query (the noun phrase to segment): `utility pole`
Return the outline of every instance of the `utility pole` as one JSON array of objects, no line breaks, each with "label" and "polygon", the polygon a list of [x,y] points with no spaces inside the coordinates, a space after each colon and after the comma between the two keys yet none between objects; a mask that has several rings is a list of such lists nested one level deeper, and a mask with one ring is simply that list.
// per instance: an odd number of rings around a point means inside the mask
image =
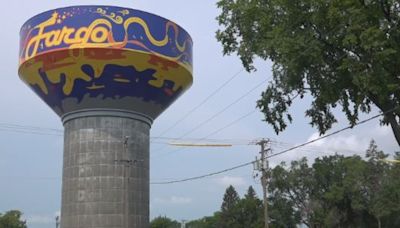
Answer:
[{"label": "utility pole", "polygon": [[267,190],[268,185],[269,171],[269,166],[267,158],[268,154],[271,150],[268,144],[271,142],[267,139],[263,139],[255,143],[258,145],[260,145],[261,149],[260,153],[261,155],[261,159],[256,159],[255,163],[254,164],[254,169],[257,171],[261,172],[261,182],[263,190],[263,194],[264,214],[264,228],[268,228],[269,227],[268,223],[269,219],[268,214],[268,188]]},{"label": "utility pole", "polygon": [[59,216],[57,216],[55,217],[56,223],[56,228],[59,228],[59,224],[60,224],[59,220]]},{"label": "utility pole", "polygon": [[181,220],[181,228],[186,228],[186,220]]}]

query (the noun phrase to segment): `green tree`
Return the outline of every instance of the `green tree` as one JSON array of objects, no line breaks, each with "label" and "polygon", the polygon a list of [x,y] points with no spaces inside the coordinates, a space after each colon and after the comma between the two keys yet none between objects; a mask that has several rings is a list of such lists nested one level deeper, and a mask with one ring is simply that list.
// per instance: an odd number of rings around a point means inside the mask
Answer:
[{"label": "green tree", "polygon": [[219,227],[222,228],[228,228],[239,227],[236,220],[237,220],[235,210],[237,209],[237,205],[240,199],[238,194],[235,189],[231,184],[226,190],[226,191],[223,197],[223,201],[221,207],[221,215],[219,221]]},{"label": "green tree", "polygon": [[240,199],[238,203],[236,204],[234,212],[236,220],[240,227],[246,227],[259,228],[263,227],[264,223],[263,214],[263,204],[261,200],[257,196],[255,191],[251,185],[247,191],[243,199]]},{"label": "green tree", "polygon": [[[393,163],[395,164],[390,164],[390,168],[387,180],[384,187],[385,193],[386,200],[388,202],[387,207],[391,208],[391,215],[385,216],[382,220],[382,227],[400,227],[400,177],[400,163]],[[400,160],[400,152],[396,152],[394,157],[396,160]]]},{"label": "green tree", "polygon": [[167,216],[161,217],[163,216],[159,216],[155,218],[150,222],[150,227],[153,228],[180,228],[180,223],[176,221],[166,217]]},{"label": "green tree", "polygon": [[282,163],[271,170],[271,178],[269,186],[270,197],[269,198],[269,202],[271,202],[270,216],[273,224],[278,227],[294,227],[300,223],[310,226],[310,220],[313,212],[310,198],[311,190],[313,185],[312,170],[307,164],[307,160],[304,158],[300,160],[292,162],[289,170],[286,170],[286,164]]},{"label": "green tree", "polygon": [[233,186],[229,186],[226,190],[221,208],[221,211],[215,212],[213,216],[207,216],[197,220],[190,221],[187,225],[188,228],[210,228],[233,227],[250,227],[254,228],[263,227],[263,207],[262,202],[257,196],[255,191],[252,186],[249,187],[247,192],[241,200]]},{"label": "green tree", "polygon": [[390,176],[391,170],[391,166],[384,161],[389,156],[380,150],[378,148],[374,141],[371,141],[370,145],[366,153],[367,163],[367,168],[365,174],[366,181],[364,188],[364,193],[363,195],[366,203],[366,207],[370,214],[374,216],[376,220],[378,228],[380,228],[386,223],[382,221],[393,213],[399,212],[399,206],[400,202],[398,194],[396,198],[396,193],[400,192],[393,188],[394,186],[392,182],[396,182],[397,181]]},{"label": "green tree", "polygon": [[200,219],[191,221],[187,223],[186,227],[189,228],[219,228],[219,222],[221,213],[220,212],[216,212],[212,215],[214,216],[207,216]]},{"label": "green tree", "polygon": [[399,227],[400,182],[397,178],[400,170],[396,170],[396,165],[386,165],[382,159],[388,156],[378,149],[372,141],[366,153],[366,161],[359,156],[351,156],[347,157],[340,155],[327,156],[316,159],[310,168],[305,158],[292,162],[289,168],[283,163],[275,167],[271,173],[271,179],[269,187],[271,207],[270,214],[273,226],[280,227],[294,227],[298,224],[302,223],[310,227]]},{"label": "green tree", "polygon": [[364,207],[360,207],[361,190],[364,183],[362,180],[366,167],[365,162],[358,156],[346,157],[339,155],[317,158],[313,166],[315,183],[314,185],[313,198],[315,202],[318,202],[319,208],[315,208],[317,212],[313,222],[315,224],[319,224],[325,227],[364,227],[369,225],[373,220]]},{"label": "green tree", "polygon": [[[268,189],[269,195],[268,201],[269,205],[270,227],[275,228],[287,228],[296,227],[301,224],[314,228],[333,227],[373,227],[383,228],[400,227],[400,163],[385,163],[386,154],[378,148],[376,144],[372,141],[366,153],[365,159],[355,155],[346,157],[338,154],[316,158],[311,166],[305,158],[291,162],[290,167],[283,163],[271,169]],[[226,190],[221,209],[212,216],[205,217],[188,223],[187,228],[222,228],[226,227],[235,228],[250,227],[254,228],[263,227],[263,202],[259,199],[251,185],[244,197],[240,199],[234,187],[230,186]],[[396,152],[394,159],[400,159],[400,152]]]},{"label": "green tree", "polygon": [[16,210],[12,210],[0,215],[0,228],[27,228],[26,221],[22,221],[21,218],[22,214],[20,211]]},{"label": "green tree", "polygon": [[256,56],[265,60],[270,59],[273,63],[273,77],[257,104],[265,116],[265,121],[272,125],[277,134],[282,131],[293,121],[289,109],[295,98],[303,98],[307,93],[312,99],[311,107],[305,111],[312,126],[316,126],[322,135],[337,121],[332,109],[340,104],[350,124],[354,126],[361,112],[369,113],[373,104],[386,113],[381,123],[390,125],[400,146],[400,109],[396,109],[400,102],[400,69],[397,64],[400,57],[400,30],[397,26],[400,22],[400,6],[397,0],[373,0],[369,1],[357,0],[337,0],[331,1],[301,0],[297,1],[287,0],[219,0],[217,5],[222,11],[217,19],[222,28],[217,33],[217,38],[223,46],[224,54],[237,53],[248,72],[254,70],[253,60]]}]

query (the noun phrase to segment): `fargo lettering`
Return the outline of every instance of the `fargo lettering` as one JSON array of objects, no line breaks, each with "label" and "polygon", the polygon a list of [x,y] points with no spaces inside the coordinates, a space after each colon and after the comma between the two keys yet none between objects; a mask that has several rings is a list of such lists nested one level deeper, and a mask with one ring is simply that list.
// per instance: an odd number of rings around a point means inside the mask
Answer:
[{"label": "fargo lettering", "polygon": [[38,54],[40,43],[44,41],[44,46],[47,48],[59,46],[63,44],[67,45],[71,48],[85,47],[92,43],[105,43],[107,40],[112,27],[111,23],[104,19],[97,19],[92,22],[88,27],[72,28],[65,26],[61,29],[45,31],[48,27],[56,24],[58,14],[54,13],[51,18],[41,23],[33,28],[37,31],[37,35],[33,36],[26,45],[25,52],[24,56],[26,60],[31,58]]}]

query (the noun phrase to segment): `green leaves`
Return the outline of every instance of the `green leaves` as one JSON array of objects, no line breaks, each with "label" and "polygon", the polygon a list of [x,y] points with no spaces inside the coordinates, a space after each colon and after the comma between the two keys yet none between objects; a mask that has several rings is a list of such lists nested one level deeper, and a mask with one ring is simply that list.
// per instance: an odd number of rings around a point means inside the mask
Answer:
[{"label": "green leaves", "polygon": [[27,228],[26,223],[26,222],[21,220],[22,213],[20,211],[16,210],[12,210],[0,215],[0,228]]},{"label": "green leaves", "polygon": [[177,228],[182,227],[179,225],[181,224],[176,221],[166,217],[159,216],[155,218],[150,222],[150,227],[153,228]]},{"label": "green leaves", "polygon": [[[400,166],[391,166],[382,161],[388,155],[378,149],[373,140],[366,152],[366,161],[359,156],[348,156],[334,155],[316,158],[311,168],[305,158],[292,162],[290,168],[283,164],[276,166],[272,171],[271,179],[269,187],[270,197],[269,201],[280,209],[270,216],[275,219],[280,218],[289,212],[292,217],[286,215],[286,221],[300,216],[295,225],[300,221],[310,227],[377,227],[378,223],[383,227],[396,227],[400,225],[395,218],[400,212],[400,182],[396,175],[400,175]],[[291,210],[282,208],[290,207]]]},{"label": "green leaves", "polygon": [[[400,69],[397,65],[400,58],[400,31],[397,26],[400,21],[400,12],[397,1],[377,1],[337,0],[333,1],[311,0],[292,1],[288,0],[219,0],[217,6],[222,10],[217,19],[221,26],[217,33],[217,38],[222,44],[224,54],[237,54],[248,71],[255,70],[252,60],[256,57],[273,61],[273,78],[256,105],[265,114],[265,121],[273,127],[276,133],[283,131],[292,120],[289,109],[293,101],[291,98],[299,94],[301,99],[306,93],[313,98],[312,106],[304,112],[310,119],[310,124],[317,127],[320,133],[325,133],[337,121],[330,108],[340,104],[351,125],[357,122],[359,111],[369,113],[371,102],[384,112],[400,104]],[[400,145],[400,126],[398,121],[390,121],[397,139]]]}]

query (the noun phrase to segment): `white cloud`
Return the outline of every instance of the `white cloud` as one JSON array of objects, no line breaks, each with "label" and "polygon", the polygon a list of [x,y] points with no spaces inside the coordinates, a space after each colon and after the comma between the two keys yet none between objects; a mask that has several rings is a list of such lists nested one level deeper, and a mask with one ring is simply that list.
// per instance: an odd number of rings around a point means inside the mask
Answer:
[{"label": "white cloud", "polygon": [[381,136],[388,136],[392,134],[393,134],[392,129],[388,126],[382,126],[378,125],[374,128],[377,128],[373,131],[377,134]]},{"label": "white cloud", "polygon": [[[332,155],[336,153],[346,156],[350,156],[356,154],[362,156],[364,156],[371,140],[375,140],[379,148],[385,152],[390,154],[394,151],[398,150],[398,146],[392,132],[391,128],[387,126],[382,126],[377,123],[373,123],[366,125],[362,125],[353,129],[348,130],[335,135],[330,136],[294,150],[272,158],[270,161],[271,166],[273,167],[283,161],[290,164],[290,161],[297,160],[303,157],[307,157],[308,161],[312,163],[316,157]],[[296,144],[292,143],[276,142],[273,146],[273,152],[279,152],[288,149],[300,144],[301,143]],[[319,133],[315,132],[308,137],[307,142],[311,141],[320,137]]]},{"label": "white cloud", "polygon": [[[398,146],[392,132],[391,128],[387,126],[382,126],[378,123],[374,123],[369,125],[357,127],[352,130],[345,131],[335,135],[330,136],[294,150],[276,157],[273,157],[270,161],[271,166],[273,167],[283,161],[289,163],[290,161],[297,160],[303,157],[307,157],[308,161],[312,163],[316,157],[333,155],[334,153],[341,154],[345,156],[350,156],[356,154],[362,156],[364,156],[371,140],[374,139],[380,149],[387,153],[391,153],[394,151],[398,150]],[[273,151],[282,151],[293,147],[301,143],[296,144],[292,143],[276,142],[273,146]],[[315,132],[308,137],[307,141],[309,142],[320,137],[319,133]]]},{"label": "white cloud", "polygon": [[56,211],[53,215],[48,214],[40,215],[27,215],[22,219],[26,220],[28,225],[30,224],[33,225],[33,224],[38,225],[43,224],[41,225],[54,224],[56,223],[56,216],[60,216],[60,211]]},{"label": "white cloud", "polygon": [[246,183],[245,179],[241,177],[231,176],[223,176],[225,177],[218,178],[217,177],[216,182],[221,185],[226,187],[227,186],[231,185],[237,187],[246,185]]},{"label": "white cloud", "polygon": [[[373,125],[360,127],[359,129],[350,130],[318,141],[310,145],[325,148],[329,151],[345,152],[347,154],[355,154],[364,155],[364,154],[368,147],[370,142],[372,139],[377,143],[378,147],[388,153],[398,150],[398,146],[392,132],[391,128],[388,126],[382,126],[377,123]],[[314,133],[309,137],[309,141],[318,137],[319,137],[318,133]]]},{"label": "white cloud", "polygon": [[189,204],[193,202],[192,198],[186,197],[172,196],[168,198],[156,198],[154,199],[154,203],[165,204]]},{"label": "white cloud", "polygon": [[[333,136],[326,138],[325,138],[314,143],[312,143],[312,146],[317,146],[330,151],[349,151],[358,152],[358,151],[362,152],[366,150],[369,144],[370,138],[363,137],[359,135],[335,135],[337,136]],[[315,133],[311,135],[307,141],[310,141],[320,137],[318,133]]]},{"label": "white cloud", "polygon": [[29,215],[24,219],[26,220],[28,224],[50,224],[54,223],[55,225],[55,216],[43,215]]}]

